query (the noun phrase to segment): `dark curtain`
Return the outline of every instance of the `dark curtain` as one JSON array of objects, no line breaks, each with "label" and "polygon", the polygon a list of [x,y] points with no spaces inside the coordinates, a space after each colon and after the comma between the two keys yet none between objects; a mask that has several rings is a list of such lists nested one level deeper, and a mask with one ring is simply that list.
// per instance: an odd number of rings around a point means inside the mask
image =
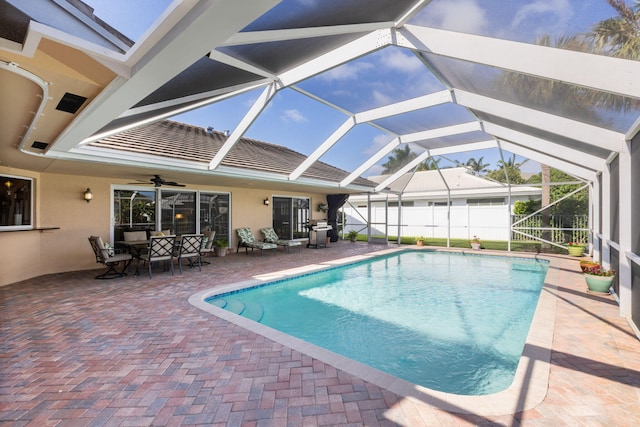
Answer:
[{"label": "dark curtain", "polygon": [[327,216],[328,224],[332,226],[332,228],[328,233],[331,242],[335,242],[338,241],[338,233],[337,214],[340,208],[345,204],[348,199],[349,195],[347,194],[334,194],[330,195],[327,195],[328,213],[328,218]]}]

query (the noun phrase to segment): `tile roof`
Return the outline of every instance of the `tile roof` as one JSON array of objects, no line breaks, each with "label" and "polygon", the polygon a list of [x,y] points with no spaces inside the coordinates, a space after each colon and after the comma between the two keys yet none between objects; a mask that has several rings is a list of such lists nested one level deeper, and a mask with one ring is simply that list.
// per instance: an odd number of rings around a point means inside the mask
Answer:
[{"label": "tile roof", "polygon": [[[105,148],[208,164],[223,145],[227,138],[225,133],[214,130],[210,131],[201,127],[168,120],[164,120],[117,134],[89,144],[93,147]],[[308,157],[286,147],[243,137],[233,147],[222,161],[221,166],[231,167],[285,175],[289,175]],[[347,177],[350,173],[325,163],[317,161],[303,173],[302,177],[338,182]],[[375,183],[363,178],[358,178],[352,184],[360,186],[375,187]]]}]

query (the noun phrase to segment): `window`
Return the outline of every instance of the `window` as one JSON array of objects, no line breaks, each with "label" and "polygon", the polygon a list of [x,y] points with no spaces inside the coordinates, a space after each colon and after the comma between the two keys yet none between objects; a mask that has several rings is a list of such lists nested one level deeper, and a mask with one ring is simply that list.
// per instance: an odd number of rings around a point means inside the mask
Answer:
[{"label": "window", "polygon": [[0,227],[9,227],[13,229],[25,229],[32,228],[32,211],[33,202],[32,179],[18,176],[2,175],[0,179],[3,185],[0,197]]},{"label": "window", "polygon": [[195,192],[175,191],[161,191],[161,197],[160,201],[161,211],[160,215],[161,219],[161,226],[157,230],[171,230],[171,233],[179,236],[183,234],[191,234],[196,232],[196,219]]},{"label": "window", "polygon": [[229,235],[230,195],[227,193],[220,193],[200,192],[200,198],[199,209],[200,233],[207,228],[215,231],[215,240],[222,239],[230,241]]},{"label": "window", "polygon": [[172,234],[180,235],[189,233],[202,232],[207,228],[216,231],[216,239],[229,239],[230,209],[230,193],[224,193],[185,191],[173,191],[157,189],[116,189],[113,192],[114,226],[114,241],[124,240],[123,231],[136,231],[171,230]]},{"label": "window", "polygon": [[[414,201],[402,201],[402,206],[405,207],[413,207],[414,205]],[[388,207],[398,207],[398,202],[388,202]]]},{"label": "window", "polygon": [[452,201],[449,201],[448,205],[446,201],[435,201],[437,202],[432,202],[432,206],[445,206],[449,205],[450,206],[452,205]]},{"label": "window", "polygon": [[467,205],[472,206],[487,206],[504,205],[505,203],[505,199],[503,198],[479,198],[477,199],[467,199]]},{"label": "window", "polygon": [[156,230],[156,190],[143,191],[139,190],[123,190],[115,189],[113,195],[114,219],[114,241],[119,241],[124,240],[123,235],[123,231],[152,230]]}]

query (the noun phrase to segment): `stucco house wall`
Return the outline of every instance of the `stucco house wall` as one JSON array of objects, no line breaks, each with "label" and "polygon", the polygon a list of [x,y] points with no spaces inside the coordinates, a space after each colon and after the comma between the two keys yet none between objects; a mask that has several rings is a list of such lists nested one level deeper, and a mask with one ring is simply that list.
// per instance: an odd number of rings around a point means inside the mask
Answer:
[{"label": "stucco house wall", "polygon": [[[126,180],[118,180],[97,177],[40,173],[0,166],[0,173],[34,178],[34,230],[0,231],[0,286],[43,275],[69,271],[103,269],[96,262],[88,240],[90,235],[100,235],[107,241],[111,241],[111,193],[113,184],[127,184]],[[189,186],[188,189],[231,192],[231,205],[230,248],[236,248],[235,229],[239,227],[251,227],[257,238],[261,238],[260,228],[272,226],[271,206],[265,206],[262,201],[273,194],[307,197],[311,199],[310,214],[313,219],[325,218],[325,214],[314,208],[320,203],[326,202],[326,195],[321,193],[287,192],[280,190],[238,188],[234,187]],[[83,194],[87,187],[91,188],[93,199],[90,203],[84,201]],[[36,228],[57,227],[57,229],[40,231]]]}]

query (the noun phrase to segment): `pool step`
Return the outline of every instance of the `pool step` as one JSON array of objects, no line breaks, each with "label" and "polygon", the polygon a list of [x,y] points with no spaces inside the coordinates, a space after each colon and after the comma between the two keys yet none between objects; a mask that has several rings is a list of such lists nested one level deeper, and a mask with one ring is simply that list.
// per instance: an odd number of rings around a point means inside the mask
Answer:
[{"label": "pool step", "polygon": [[257,303],[247,302],[245,305],[245,310],[241,314],[242,316],[255,321],[259,323],[262,318],[264,313],[263,307]]},{"label": "pool step", "polygon": [[243,303],[242,301],[234,300],[227,301],[223,298],[216,298],[208,301],[212,305],[219,307],[231,312],[255,321],[260,322],[264,313],[263,307],[256,303],[251,302]]},{"label": "pool step", "polygon": [[218,298],[207,301],[207,302],[213,305],[221,308],[225,308],[226,304],[227,306],[227,302],[225,299],[221,298]]},{"label": "pool step", "polygon": [[236,314],[241,314],[245,309],[245,304],[240,301],[236,300],[230,300],[224,308],[229,311]]}]

